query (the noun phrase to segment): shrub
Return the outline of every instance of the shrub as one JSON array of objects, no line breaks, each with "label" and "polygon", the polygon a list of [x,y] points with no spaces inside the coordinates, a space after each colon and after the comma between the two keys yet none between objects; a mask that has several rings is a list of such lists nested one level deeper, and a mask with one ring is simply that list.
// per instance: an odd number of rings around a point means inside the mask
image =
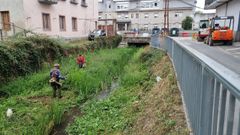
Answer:
[{"label": "shrub", "polygon": [[57,40],[41,36],[33,36],[29,37],[23,37],[7,40],[9,41],[0,42],[0,61],[1,59],[0,68],[0,82],[6,82],[11,79],[30,73],[35,72],[42,68],[44,62],[52,63],[55,60],[62,56],[67,56],[70,54],[75,54],[81,51],[88,51],[103,48],[110,48],[117,47],[121,40],[121,36],[112,37],[100,38],[95,41],[91,42],[85,42],[78,44],[77,42],[73,45],[70,43],[61,42]]}]

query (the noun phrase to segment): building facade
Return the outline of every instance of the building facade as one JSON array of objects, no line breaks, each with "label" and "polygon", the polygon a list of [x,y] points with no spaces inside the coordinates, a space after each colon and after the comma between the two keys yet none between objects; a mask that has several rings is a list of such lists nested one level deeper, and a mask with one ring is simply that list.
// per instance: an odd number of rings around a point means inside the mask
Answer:
[{"label": "building facade", "polygon": [[204,11],[200,11],[194,12],[194,16],[193,29],[199,29],[199,25],[201,20],[207,20],[212,18],[216,15],[215,11],[208,12],[210,11],[206,10],[202,10]]},{"label": "building facade", "polygon": [[86,37],[90,31],[95,29],[97,24],[98,16],[98,2],[95,0],[0,0],[0,30],[2,30],[2,34],[6,36],[12,35],[12,34],[23,31],[23,29],[32,31],[32,32],[46,35],[67,38],[79,38]]},{"label": "building facade", "polygon": [[[117,21],[117,30],[120,31],[124,31],[131,30],[135,29],[150,30],[155,26],[160,27],[158,28],[163,28],[164,22],[164,1],[162,0],[99,0],[99,19],[107,19],[105,18],[112,19],[116,19]],[[185,3],[181,1],[177,0],[170,0],[169,5],[169,16],[170,28],[176,27],[177,28],[181,28],[182,20],[186,18],[186,16],[190,16],[193,17],[193,11],[192,13],[193,7],[190,5],[194,3],[193,2],[192,0],[185,0],[186,2]],[[99,22],[100,25],[106,25],[106,22]]]},{"label": "building facade", "polygon": [[208,9],[216,9],[216,15],[221,16],[234,16],[234,27],[233,27],[235,35],[235,39],[236,41],[240,41],[240,7],[240,0],[223,0],[205,0],[205,8]]}]

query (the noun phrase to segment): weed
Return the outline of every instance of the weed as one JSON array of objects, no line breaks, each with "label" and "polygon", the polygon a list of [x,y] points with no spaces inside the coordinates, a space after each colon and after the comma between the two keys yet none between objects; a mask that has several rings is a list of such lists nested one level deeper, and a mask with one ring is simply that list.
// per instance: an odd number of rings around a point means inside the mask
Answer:
[{"label": "weed", "polygon": [[[131,55],[137,50],[132,48],[127,48],[123,49],[105,49],[98,51],[95,53],[88,53],[84,56],[86,56],[88,66],[84,69],[79,69],[75,62],[75,57],[71,56],[70,57],[59,60],[61,67],[62,74],[68,78],[64,83],[65,87],[63,93],[63,98],[59,100],[51,98],[52,92],[51,88],[48,83],[50,66],[47,64],[45,68],[42,71],[28,76],[22,77],[10,82],[2,87],[6,91],[8,91],[10,95],[8,99],[3,99],[0,105],[0,131],[4,132],[7,134],[31,134],[35,135],[48,134],[51,130],[54,125],[61,122],[63,113],[67,110],[72,106],[77,104],[77,99],[82,99],[86,100],[87,98],[101,90],[110,84],[113,78],[119,76],[124,69],[123,67],[131,57]],[[14,112],[12,121],[8,121],[5,116],[6,108],[13,108]]]}]

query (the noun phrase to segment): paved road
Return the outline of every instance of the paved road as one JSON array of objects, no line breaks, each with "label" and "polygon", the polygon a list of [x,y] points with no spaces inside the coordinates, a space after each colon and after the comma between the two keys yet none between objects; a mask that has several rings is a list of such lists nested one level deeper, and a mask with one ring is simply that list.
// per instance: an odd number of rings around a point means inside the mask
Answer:
[{"label": "paved road", "polygon": [[202,53],[228,68],[229,69],[240,75],[240,43],[236,43],[232,46],[215,46],[211,47],[207,45],[206,45],[202,42],[197,42],[197,41],[187,37],[176,37],[175,40],[182,43],[187,46],[192,48]]},{"label": "paved road", "polygon": [[214,46],[214,48],[216,48],[220,50],[221,51],[223,51],[230,54],[231,55],[237,58],[240,58],[240,42],[236,42],[236,44],[235,42],[233,46]]}]

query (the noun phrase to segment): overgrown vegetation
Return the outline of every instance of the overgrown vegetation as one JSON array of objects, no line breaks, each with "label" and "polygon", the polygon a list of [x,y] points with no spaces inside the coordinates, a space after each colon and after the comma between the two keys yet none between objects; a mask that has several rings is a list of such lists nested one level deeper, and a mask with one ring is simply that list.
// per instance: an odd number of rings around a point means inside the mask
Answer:
[{"label": "overgrown vegetation", "polygon": [[[72,125],[67,128],[67,132],[71,135],[80,134],[139,134],[187,134],[186,126],[183,113],[181,109],[181,98],[176,84],[176,80],[169,59],[167,62],[166,56],[163,52],[156,49],[144,48],[122,48],[114,49],[121,40],[121,37],[98,39],[92,42],[86,41],[76,41],[68,43],[51,39],[33,37],[4,42],[1,46],[7,50],[4,54],[9,62],[6,66],[12,66],[12,63],[16,64],[30,64],[20,67],[26,70],[4,69],[8,72],[13,71],[17,74],[8,76],[5,79],[0,72],[3,81],[13,80],[2,85],[0,89],[0,135],[23,135],[27,134],[36,135],[45,135],[50,133],[55,125],[61,124],[64,114],[72,108],[81,108],[83,112],[83,116],[79,116]],[[52,89],[48,83],[49,77],[49,71],[54,61],[60,63],[62,73],[67,79],[62,87],[63,93],[63,98],[59,99],[52,98]],[[107,89],[114,82],[119,83],[119,87],[115,90],[105,99],[99,99],[95,96],[101,91]],[[83,69],[79,69],[76,63],[75,59],[77,53],[82,53],[86,56],[87,62],[87,66]],[[34,69],[28,70],[33,66],[30,58],[39,54],[38,65]],[[13,108],[13,116],[9,118],[5,116],[8,108]],[[160,83],[155,82],[155,76],[161,76],[162,79]],[[17,53],[16,48],[23,49],[23,54],[19,54],[19,59]],[[4,94],[9,96],[1,98]],[[33,56],[29,50],[33,51]],[[27,60],[22,62],[23,58]]]},{"label": "overgrown vegetation", "polygon": [[26,38],[22,38],[14,39],[7,41],[4,42],[0,42],[0,61],[1,59],[0,68],[0,80],[1,82],[5,82],[12,78],[16,77],[20,75],[24,75],[39,70],[42,66],[44,61],[51,62],[62,55],[63,54],[63,50],[59,43],[55,40],[47,38],[41,37],[28,37]]},{"label": "overgrown vegetation", "polygon": [[[36,36],[31,37],[27,37],[25,38],[21,37],[2,42],[0,42],[0,61],[1,59],[0,68],[0,80],[2,84],[17,77],[32,73],[41,70],[44,65],[44,63],[48,63],[52,64],[54,60],[59,59],[63,56],[68,56],[71,54],[75,54],[80,52],[84,52],[93,51],[102,48],[114,48],[121,42],[121,37],[101,38],[93,42],[77,42],[67,43],[63,41],[59,41],[55,39],[51,39],[46,37]],[[0,88],[0,96],[3,95],[7,96],[8,91],[4,91]],[[0,86],[1,88],[1,83]]]},{"label": "overgrown vegetation", "polygon": [[[157,135],[174,134],[188,134],[185,121],[184,120],[184,113],[180,110],[174,110],[181,108],[181,99],[178,92],[175,79],[171,73],[173,73],[169,63],[171,61],[165,61],[166,57],[164,53],[158,50],[146,48],[144,49],[140,49],[133,57],[129,63],[124,68],[123,73],[120,78],[120,87],[112,93],[108,98],[103,100],[93,99],[87,102],[83,107],[85,115],[76,119],[74,124],[70,125],[67,130],[69,135],[82,134],[88,135],[95,134],[114,134],[118,135],[123,134],[134,134],[138,135],[153,134]],[[155,78],[158,74],[169,83],[162,92],[161,89],[157,89],[161,83],[155,83]],[[160,65],[158,61],[162,61],[168,63],[167,66],[162,63]],[[155,121],[152,121],[148,118],[154,115]],[[158,68],[160,70],[156,72],[156,66],[165,66]],[[182,115],[179,119],[179,114]],[[161,114],[165,117],[160,117]]]},{"label": "overgrown vegetation", "polygon": [[[79,105],[77,101],[81,101],[86,98],[99,91],[105,87],[110,83],[112,79],[120,74],[123,69],[121,67],[127,63],[129,59],[136,49],[132,48],[124,48],[120,49],[105,49],[98,51],[94,53],[86,53],[87,61],[87,67],[83,70],[78,69],[78,67],[75,62],[75,57],[71,56],[60,61],[62,68],[62,73],[67,75],[67,79],[64,85],[64,89],[63,93],[64,97],[60,100],[51,98],[52,94],[52,90],[48,84],[49,72],[47,69],[29,76],[19,78],[4,86],[5,90],[10,92],[12,96],[7,99],[2,99],[0,107],[0,130],[2,134],[30,134],[43,135],[48,134],[51,130],[54,124],[59,124],[61,120],[63,113],[70,108],[75,105]],[[7,108],[13,108],[14,114],[12,118],[8,119],[5,115]]]}]

